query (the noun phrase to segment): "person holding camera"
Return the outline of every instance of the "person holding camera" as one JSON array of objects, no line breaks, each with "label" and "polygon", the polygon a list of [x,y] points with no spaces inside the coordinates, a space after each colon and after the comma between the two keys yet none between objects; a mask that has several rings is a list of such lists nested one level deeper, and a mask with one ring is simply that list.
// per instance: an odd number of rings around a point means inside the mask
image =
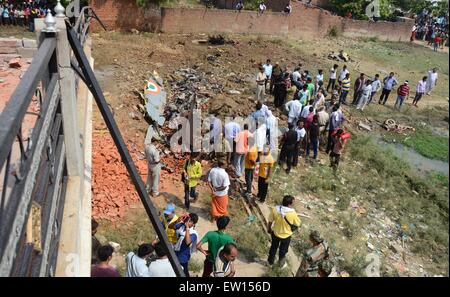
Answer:
[{"label": "person holding camera", "polygon": [[202,175],[202,168],[201,163],[196,160],[198,154],[194,153],[191,153],[188,160],[184,163],[182,176],[182,180],[184,184],[184,188],[185,194],[184,198],[185,202],[185,209],[189,211],[190,205],[190,198],[194,198],[194,203],[198,198],[199,193],[196,192],[196,188],[198,181]]},{"label": "person holding camera", "polygon": [[189,276],[188,264],[192,253],[195,253],[197,249],[196,247],[197,245],[198,234],[196,230],[195,231],[195,226],[198,221],[198,217],[195,213],[191,213],[180,217],[177,222],[169,227],[175,229],[177,237],[177,242],[174,246],[174,250],[177,257],[182,267],[186,277],[190,277]]}]

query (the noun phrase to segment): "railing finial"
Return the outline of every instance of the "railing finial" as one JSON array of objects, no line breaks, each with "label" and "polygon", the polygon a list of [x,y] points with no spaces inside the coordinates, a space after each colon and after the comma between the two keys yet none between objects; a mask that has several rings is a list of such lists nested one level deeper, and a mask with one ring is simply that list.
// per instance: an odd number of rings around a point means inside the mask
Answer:
[{"label": "railing finial", "polygon": [[47,14],[44,20],[45,28],[41,31],[51,33],[56,33],[57,31],[55,26],[56,24],[56,20],[53,16],[50,9],[47,9]]},{"label": "railing finial", "polygon": [[67,17],[65,15],[65,8],[61,5],[60,0],[57,0],[57,4],[54,9],[54,10],[56,14],[55,16],[58,18],[63,18]]}]

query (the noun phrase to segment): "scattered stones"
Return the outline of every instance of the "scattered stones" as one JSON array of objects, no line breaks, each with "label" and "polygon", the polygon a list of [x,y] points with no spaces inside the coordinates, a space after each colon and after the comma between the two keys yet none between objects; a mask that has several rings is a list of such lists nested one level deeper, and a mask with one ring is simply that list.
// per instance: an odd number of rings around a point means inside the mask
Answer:
[{"label": "scattered stones", "polygon": [[242,93],[240,91],[236,90],[228,90],[227,93],[231,95],[239,95]]},{"label": "scattered stones", "polygon": [[391,243],[389,247],[394,253],[403,253],[404,249],[403,248],[400,244],[395,243]]}]

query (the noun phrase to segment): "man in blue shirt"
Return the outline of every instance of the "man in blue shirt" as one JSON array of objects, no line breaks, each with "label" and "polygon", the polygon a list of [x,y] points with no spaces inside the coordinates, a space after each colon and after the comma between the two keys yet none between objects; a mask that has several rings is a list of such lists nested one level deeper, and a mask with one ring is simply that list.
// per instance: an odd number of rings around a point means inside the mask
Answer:
[{"label": "man in blue shirt", "polygon": [[383,83],[384,83],[384,87],[378,103],[381,104],[385,105],[386,101],[387,101],[391,91],[398,83],[398,82],[394,75],[394,72],[391,72],[389,76],[384,78]]},{"label": "man in blue shirt", "polygon": [[266,76],[265,84],[265,90],[267,90],[267,83],[270,81],[272,73],[273,66],[271,64],[271,60],[269,59],[267,59],[266,64],[263,64],[262,67],[264,68],[264,72]]},{"label": "man in blue shirt", "polygon": [[174,247],[175,253],[182,267],[186,277],[190,277],[189,276],[188,264],[192,253],[196,251],[197,242],[198,238],[198,232],[194,229],[195,225],[198,221],[198,216],[194,212],[184,216],[181,216],[175,224],[168,228],[175,228],[177,237],[178,240]]}]

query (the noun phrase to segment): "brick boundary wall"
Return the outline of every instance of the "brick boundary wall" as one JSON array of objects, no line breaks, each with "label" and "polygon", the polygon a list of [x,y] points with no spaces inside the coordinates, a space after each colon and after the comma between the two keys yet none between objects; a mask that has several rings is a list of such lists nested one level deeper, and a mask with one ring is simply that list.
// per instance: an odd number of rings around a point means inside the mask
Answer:
[{"label": "brick boundary wall", "polygon": [[[400,41],[408,41],[414,20],[410,19],[398,22],[373,22],[348,19],[333,15],[328,11],[322,9],[307,7],[304,3],[292,2],[293,10],[292,14],[287,16],[279,12],[267,12],[261,15],[254,11],[243,11],[239,13],[232,10],[224,10],[199,8],[195,9],[181,8],[158,8],[154,6],[147,8],[138,8],[134,0],[91,0],[90,4],[100,18],[107,26],[108,30],[129,30],[134,28],[143,31],[148,31],[170,33],[197,33],[216,34],[220,33],[241,34],[256,34],[276,36],[285,36],[296,38],[318,36],[322,37],[326,36],[330,29],[334,27],[345,37],[376,37],[381,40]],[[98,30],[98,26],[94,26],[94,30]]]}]

